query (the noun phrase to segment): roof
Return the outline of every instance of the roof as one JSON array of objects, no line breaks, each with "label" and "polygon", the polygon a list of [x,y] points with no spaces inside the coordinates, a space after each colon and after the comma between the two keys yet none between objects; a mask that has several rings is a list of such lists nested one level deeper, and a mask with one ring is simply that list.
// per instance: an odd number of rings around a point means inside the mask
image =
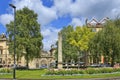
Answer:
[{"label": "roof", "polygon": [[103,28],[104,26],[104,25],[109,18],[107,17],[104,18],[99,21],[98,20],[94,18],[91,20],[90,21],[86,20],[86,24],[88,27],[89,28]]},{"label": "roof", "polygon": [[5,34],[3,33],[1,34],[0,35],[0,41],[8,40],[7,39],[7,38]]}]

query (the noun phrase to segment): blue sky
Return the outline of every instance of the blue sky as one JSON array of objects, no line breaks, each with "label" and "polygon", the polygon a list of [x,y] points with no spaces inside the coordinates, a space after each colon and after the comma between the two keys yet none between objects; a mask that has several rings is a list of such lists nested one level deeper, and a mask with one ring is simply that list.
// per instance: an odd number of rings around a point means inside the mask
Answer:
[{"label": "blue sky", "polygon": [[[3,14],[7,13],[8,3],[9,5],[9,0],[1,0],[0,3],[0,15]],[[6,28],[0,23],[0,35],[2,32],[6,32]]]},{"label": "blue sky", "polygon": [[38,15],[38,21],[41,25],[41,32],[44,38],[43,41],[45,50],[49,50],[51,44],[55,44],[55,43],[57,40],[58,35],[57,34],[62,28],[68,25],[79,26],[83,25],[85,23],[85,19],[88,18],[90,21],[92,18],[96,18],[99,22],[102,18],[106,17],[110,17],[108,18],[113,19],[120,14],[120,0],[0,0],[0,34],[4,32],[5,34],[6,30],[6,26],[5,25],[9,23],[9,22],[13,20],[13,11],[9,5],[9,3],[10,3],[14,4],[17,8],[17,10],[21,9],[25,6],[26,6],[30,9],[34,10]]}]

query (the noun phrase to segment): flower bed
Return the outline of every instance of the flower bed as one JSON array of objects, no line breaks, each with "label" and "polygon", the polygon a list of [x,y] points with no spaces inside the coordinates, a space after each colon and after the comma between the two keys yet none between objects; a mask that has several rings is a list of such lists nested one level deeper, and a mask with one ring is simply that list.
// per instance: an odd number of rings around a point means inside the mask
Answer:
[{"label": "flower bed", "polygon": [[96,74],[103,73],[107,73],[120,72],[120,68],[89,68],[85,69],[81,69],[77,70],[79,69],[74,70],[76,69],[72,70],[74,69],[68,70],[56,70],[58,71],[53,70],[49,70],[46,74],[47,75],[68,75],[81,74]]}]

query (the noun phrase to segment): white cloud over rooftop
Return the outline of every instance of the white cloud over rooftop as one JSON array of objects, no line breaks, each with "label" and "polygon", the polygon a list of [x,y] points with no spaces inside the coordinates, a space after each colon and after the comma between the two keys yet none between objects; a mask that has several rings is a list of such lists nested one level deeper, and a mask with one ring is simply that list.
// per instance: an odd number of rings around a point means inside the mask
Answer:
[{"label": "white cloud over rooftop", "polygon": [[[120,14],[120,0],[73,0],[49,0],[55,3],[50,7],[46,7],[48,6],[43,5],[43,1],[45,0],[12,0],[12,3],[17,7],[17,11],[18,9],[22,9],[25,5],[26,6],[31,9],[35,11],[38,15],[38,21],[41,25],[41,31],[44,37],[43,44],[44,42],[44,46],[47,50],[49,47],[49,46],[57,40],[57,32],[60,31],[61,28],[54,28],[57,26],[51,26],[50,23],[55,20],[59,19],[59,17],[63,17],[67,15],[70,15],[71,19],[71,23],[69,24],[75,25],[75,26],[84,24],[84,22],[85,18],[92,19],[90,18],[94,17],[100,20],[101,19],[104,17],[109,17],[110,19],[115,17]],[[13,20],[13,15],[11,14],[2,14],[4,15],[0,15],[0,23],[4,25],[10,22],[10,20]],[[61,23],[57,24],[60,25],[60,24]],[[63,27],[62,25],[61,27]]]}]

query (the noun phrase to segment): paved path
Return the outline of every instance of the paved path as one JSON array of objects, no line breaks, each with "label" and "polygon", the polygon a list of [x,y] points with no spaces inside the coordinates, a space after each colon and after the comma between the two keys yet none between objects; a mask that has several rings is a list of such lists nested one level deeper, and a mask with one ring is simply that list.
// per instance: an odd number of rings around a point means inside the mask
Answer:
[{"label": "paved path", "polygon": [[[88,79],[15,79],[18,80],[120,80],[120,77],[116,77],[118,78],[103,78],[105,79],[100,78]],[[14,80],[12,79],[0,79],[1,80]]]}]

